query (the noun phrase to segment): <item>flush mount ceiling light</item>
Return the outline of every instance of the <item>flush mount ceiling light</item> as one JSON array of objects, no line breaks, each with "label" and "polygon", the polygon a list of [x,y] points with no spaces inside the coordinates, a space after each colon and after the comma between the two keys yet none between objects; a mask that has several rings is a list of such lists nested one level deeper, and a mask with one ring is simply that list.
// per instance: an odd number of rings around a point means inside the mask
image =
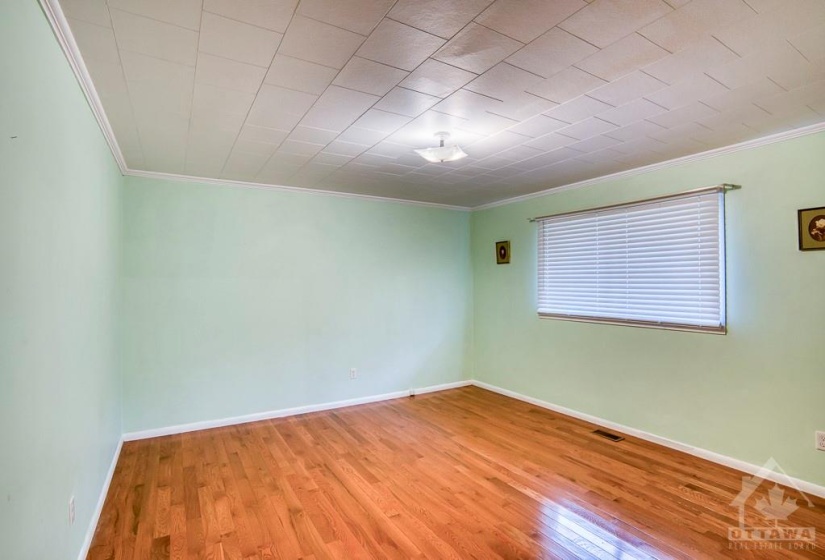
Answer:
[{"label": "flush mount ceiling light", "polygon": [[445,146],[445,142],[451,135],[447,132],[439,132],[434,135],[440,139],[439,147],[435,147],[423,149],[416,149],[415,152],[428,161],[434,163],[455,161],[468,156],[461,148],[456,145],[450,146]]}]

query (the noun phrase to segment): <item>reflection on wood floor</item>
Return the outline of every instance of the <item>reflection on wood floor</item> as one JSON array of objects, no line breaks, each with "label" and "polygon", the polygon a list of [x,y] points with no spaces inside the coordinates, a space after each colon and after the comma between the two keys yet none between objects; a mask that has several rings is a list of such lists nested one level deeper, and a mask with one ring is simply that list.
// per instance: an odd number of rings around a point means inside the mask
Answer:
[{"label": "reflection on wood floor", "polygon": [[595,426],[472,386],[418,397],[127,443],[123,449],[90,552],[89,559],[211,559],[220,560],[410,558],[450,559],[523,558],[752,558],[825,558],[825,501],[788,488],[781,497],[771,483],[753,483],[754,493],[742,493],[746,527],[815,527],[815,542],[806,541],[810,531],[766,550],[769,543],[741,540],[750,534],[739,530],[739,509],[733,502],[742,489],[742,473],[631,437],[614,443],[591,433]]}]

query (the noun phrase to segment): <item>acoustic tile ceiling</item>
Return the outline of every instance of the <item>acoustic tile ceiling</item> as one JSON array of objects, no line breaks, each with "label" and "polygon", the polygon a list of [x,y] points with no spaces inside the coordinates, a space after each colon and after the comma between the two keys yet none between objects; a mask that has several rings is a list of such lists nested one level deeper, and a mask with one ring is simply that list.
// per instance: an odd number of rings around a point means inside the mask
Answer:
[{"label": "acoustic tile ceiling", "polygon": [[[60,0],[61,4],[129,169],[346,192],[464,206],[475,206],[663,161],[825,121],[825,0],[254,0]],[[437,131],[448,131],[469,157],[450,163],[428,163],[412,150],[436,145]]]}]

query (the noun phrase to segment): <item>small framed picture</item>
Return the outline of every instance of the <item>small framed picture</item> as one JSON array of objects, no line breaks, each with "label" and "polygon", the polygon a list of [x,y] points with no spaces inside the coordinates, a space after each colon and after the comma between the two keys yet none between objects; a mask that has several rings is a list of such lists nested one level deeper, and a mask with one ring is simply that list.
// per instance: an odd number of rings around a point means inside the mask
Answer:
[{"label": "small framed picture", "polygon": [[800,251],[825,250],[825,207],[816,208],[802,209],[798,211],[799,247]]},{"label": "small framed picture", "polygon": [[496,242],[496,260],[497,264],[510,264],[510,241],[508,240],[506,241],[500,241]]}]

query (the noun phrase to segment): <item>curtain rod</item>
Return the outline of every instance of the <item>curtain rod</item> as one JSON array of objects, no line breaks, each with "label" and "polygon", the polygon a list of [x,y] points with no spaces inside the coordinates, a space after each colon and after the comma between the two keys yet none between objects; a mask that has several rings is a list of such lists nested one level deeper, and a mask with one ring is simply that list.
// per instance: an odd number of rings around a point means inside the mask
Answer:
[{"label": "curtain rod", "polygon": [[687,196],[712,192],[725,192],[740,189],[741,185],[722,183],[722,184],[694,189],[678,193],[656,197],[630,202],[580,210],[554,214],[535,217],[527,219],[530,222],[535,222],[553,218],[568,216],[585,213],[596,212],[606,210],[639,205],[647,203],[656,202],[683,197]]}]

